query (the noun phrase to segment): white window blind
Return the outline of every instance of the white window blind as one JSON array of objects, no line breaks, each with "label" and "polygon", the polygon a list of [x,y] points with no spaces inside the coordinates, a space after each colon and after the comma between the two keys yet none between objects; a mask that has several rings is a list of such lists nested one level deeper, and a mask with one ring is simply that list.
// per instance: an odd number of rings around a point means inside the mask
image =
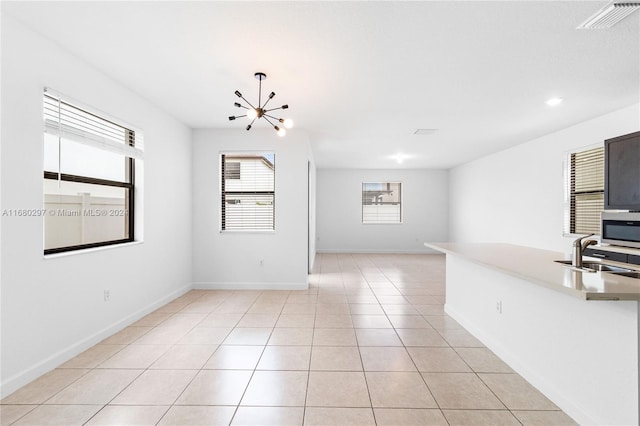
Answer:
[{"label": "white window blind", "polygon": [[363,182],[362,187],[362,224],[381,224],[402,223],[402,197],[401,188],[402,184],[399,182]]},{"label": "white window blind", "polygon": [[570,169],[568,183],[569,200],[568,231],[573,234],[600,234],[600,218],[604,205],[604,146],[570,154],[569,165]]},{"label": "white window blind", "polygon": [[261,230],[275,230],[275,157],[274,153],[252,154],[230,154],[221,154],[221,230],[226,231]]},{"label": "white window blind", "polygon": [[75,106],[69,104],[53,96],[44,94],[44,121],[45,125],[44,133],[71,142],[129,157],[139,159],[143,159],[142,141],[139,137],[135,139],[135,147],[132,140],[134,133],[125,128]]}]

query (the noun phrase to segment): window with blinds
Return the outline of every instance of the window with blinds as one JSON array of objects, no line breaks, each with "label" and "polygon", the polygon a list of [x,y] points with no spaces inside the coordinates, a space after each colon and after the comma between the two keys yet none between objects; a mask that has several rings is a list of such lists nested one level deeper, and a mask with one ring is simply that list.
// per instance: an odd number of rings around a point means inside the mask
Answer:
[{"label": "window with blinds", "polygon": [[249,154],[243,153],[226,153],[221,155],[221,231],[266,231],[275,230],[275,153],[267,153]]},{"label": "window with blinds", "polygon": [[46,90],[43,99],[44,139],[44,157],[43,161],[44,177],[44,253],[49,254],[134,241],[134,214],[135,160],[142,160],[141,134],[55,95]]},{"label": "window with blinds", "polygon": [[402,195],[401,188],[402,184],[399,182],[362,182],[362,224],[393,224],[402,223]]},{"label": "window with blinds", "polygon": [[568,222],[566,226],[568,232],[572,234],[600,234],[600,217],[604,207],[604,146],[592,149],[571,153],[569,157],[568,190],[569,199],[568,208]]}]

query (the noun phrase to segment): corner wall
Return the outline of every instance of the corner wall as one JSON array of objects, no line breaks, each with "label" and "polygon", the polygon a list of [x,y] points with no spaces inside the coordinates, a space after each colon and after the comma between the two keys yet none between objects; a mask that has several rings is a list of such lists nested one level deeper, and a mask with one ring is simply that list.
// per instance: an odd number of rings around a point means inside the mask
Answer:
[{"label": "corner wall", "polygon": [[[144,242],[49,257],[43,257],[43,221],[41,217],[2,217],[1,266],[2,293],[1,306],[1,394],[6,395],[122,328],[153,309],[187,291],[191,285],[191,253],[190,130],[165,113],[81,60],[2,13],[1,31],[2,139],[1,178],[2,209],[41,209],[43,205],[43,88],[47,87],[141,129],[145,140],[144,178],[146,187],[139,181],[135,197],[144,197],[144,206],[136,206],[137,223],[144,224]],[[104,290],[110,290],[110,302],[103,301]]]},{"label": "corner wall", "polygon": [[[313,252],[308,243],[309,235],[313,233],[313,227],[308,218],[310,201],[309,188],[314,186],[313,173],[309,173],[309,161],[313,164],[307,135],[300,129],[293,129],[282,139],[270,128],[262,128],[256,125],[249,133],[240,126],[231,130],[219,130],[207,129],[195,130],[193,136],[193,255],[194,287],[204,289],[222,288],[229,289],[307,289],[308,256]],[[220,232],[220,153],[225,152],[243,152],[275,152],[275,198],[275,232]]]},{"label": "corner wall", "polygon": [[600,143],[606,139],[640,130],[640,105],[637,104],[593,119],[457,167],[450,170],[450,236],[452,242],[503,242],[570,253],[570,245],[573,238],[563,236],[564,193],[563,163],[568,151]]},{"label": "corner wall", "polygon": [[[322,252],[388,252],[392,253],[433,252],[423,246],[424,242],[448,241],[448,172],[444,170],[362,169],[318,169],[317,204],[317,251]],[[362,182],[402,182],[402,224],[362,224]]]}]

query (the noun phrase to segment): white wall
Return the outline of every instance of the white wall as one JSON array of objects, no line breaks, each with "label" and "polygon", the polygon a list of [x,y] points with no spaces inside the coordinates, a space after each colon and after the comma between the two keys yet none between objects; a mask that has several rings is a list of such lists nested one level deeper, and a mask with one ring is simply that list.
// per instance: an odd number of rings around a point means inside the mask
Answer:
[{"label": "white wall", "polygon": [[[202,129],[193,131],[193,261],[194,287],[199,288],[307,288],[308,237],[309,227],[307,215],[308,205],[308,163],[310,159],[308,135],[298,129],[291,130],[284,138],[279,138],[273,129],[254,126],[249,133],[241,125],[231,130]],[[220,154],[225,152],[275,152],[275,219],[275,231],[252,232],[246,231],[220,233]]]},{"label": "white wall", "polygon": [[[400,170],[384,169],[378,170],[356,169],[319,169],[317,175],[317,251],[322,252],[431,252],[422,245],[427,241],[448,241],[448,173],[443,170]],[[362,182],[402,182],[402,208],[403,224],[362,224]]]},{"label": "white wall", "polygon": [[[144,185],[138,186],[136,198],[144,198],[144,208],[137,206],[138,226],[144,224],[144,243],[45,258],[43,254],[43,219],[39,217],[2,217],[1,268],[2,292],[1,319],[2,343],[2,391],[5,395],[116,331],[156,307],[190,288],[191,278],[191,253],[190,130],[146,101],[56,45],[29,30],[8,16],[5,11],[2,15],[1,40],[2,138],[2,209],[40,209],[43,205],[43,87],[48,87],[143,130],[145,143]],[[110,290],[110,302],[103,301],[104,289]]]},{"label": "white wall", "polygon": [[640,105],[636,105],[596,118],[463,165],[450,170],[450,239],[456,242],[504,242],[565,252],[569,252],[572,238],[563,236],[563,163],[567,152],[583,147],[601,143],[606,139],[640,130]]},{"label": "white wall", "polygon": [[309,146],[309,155],[310,159],[308,165],[309,172],[308,189],[309,228],[308,243],[309,244],[308,251],[308,256],[309,263],[308,268],[308,272],[311,273],[315,260],[316,253],[317,215],[317,171],[313,154],[311,150],[311,146]]}]

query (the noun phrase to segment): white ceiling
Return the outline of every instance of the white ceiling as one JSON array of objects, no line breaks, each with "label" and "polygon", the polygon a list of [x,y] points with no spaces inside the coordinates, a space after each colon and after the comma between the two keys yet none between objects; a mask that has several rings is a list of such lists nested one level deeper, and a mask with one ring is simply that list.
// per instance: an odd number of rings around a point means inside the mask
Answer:
[{"label": "white ceiling", "polygon": [[[237,114],[235,90],[240,90],[251,103],[257,99],[258,84],[252,75],[259,70],[269,75],[262,92],[276,91],[273,104],[290,104],[285,116],[293,117],[297,128],[309,133],[318,168],[448,168],[640,101],[640,13],[635,13],[610,30],[575,30],[578,25],[608,2],[604,1],[567,1],[283,2],[12,2],[2,1],[2,10],[53,40],[193,128],[226,128],[244,132],[244,122],[229,121],[227,116]],[[555,95],[566,100],[554,109],[544,102]],[[413,135],[416,128],[439,129],[429,136]],[[412,157],[399,164],[389,157],[399,152]],[[268,125],[261,120],[254,127]]]}]

